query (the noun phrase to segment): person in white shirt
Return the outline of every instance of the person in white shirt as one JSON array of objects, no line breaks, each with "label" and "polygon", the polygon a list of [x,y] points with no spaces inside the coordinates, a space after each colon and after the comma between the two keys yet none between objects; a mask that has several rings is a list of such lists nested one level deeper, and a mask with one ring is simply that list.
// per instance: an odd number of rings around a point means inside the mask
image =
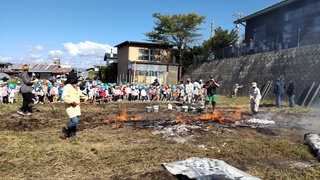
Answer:
[{"label": "person in white shirt", "polygon": [[252,115],[254,115],[258,112],[259,106],[259,105],[261,98],[260,90],[257,86],[257,83],[256,82],[252,82],[251,86],[249,90],[250,102],[250,108],[252,112]]},{"label": "person in white shirt", "polygon": [[188,101],[188,103],[191,103],[192,101],[194,86],[192,82],[191,83],[191,78],[188,78],[187,81],[187,83],[185,87],[185,91],[186,95],[185,95],[187,99],[185,100]]},{"label": "person in white shirt", "polygon": [[197,79],[196,79],[193,84],[194,88],[193,89],[193,101],[196,102],[198,101],[199,97],[199,91],[201,88],[201,87]]},{"label": "person in white shirt", "polygon": [[140,93],[141,95],[141,101],[146,101],[147,99],[147,92],[145,87],[143,87]]}]

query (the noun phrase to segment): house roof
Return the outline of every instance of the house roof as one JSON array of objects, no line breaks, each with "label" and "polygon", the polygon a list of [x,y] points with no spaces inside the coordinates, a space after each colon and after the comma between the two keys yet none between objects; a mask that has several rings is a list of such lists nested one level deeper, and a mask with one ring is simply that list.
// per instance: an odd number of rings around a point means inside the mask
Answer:
[{"label": "house roof", "polygon": [[244,22],[248,21],[248,20],[256,17],[267,13],[275,10],[288,5],[294,2],[299,1],[297,0],[283,0],[279,2],[263,9],[249,15],[242,18],[238,19],[235,21],[234,22],[235,24]]},{"label": "house roof", "polygon": [[116,47],[120,47],[125,45],[140,46],[144,46],[149,45],[155,47],[174,47],[171,45],[163,45],[154,43],[144,42],[129,41],[125,41],[115,46]]},{"label": "house roof", "polygon": [[113,57],[111,57],[111,53],[105,53],[104,60],[105,61],[109,59],[117,60],[117,54],[113,54],[112,53]]},{"label": "house roof", "polygon": [[5,62],[0,62],[0,65],[13,65],[11,63]]},{"label": "house roof", "polygon": [[[73,69],[71,68],[62,68],[58,65],[54,64],[29,64],[29,71],[32,72],[53,73],[57,74],[68,73]],[[14,72],[19,71],[21,70],[22,66],[21,64],[13,64],[11,67],[11,69],[7,69],[7,72]]]}]

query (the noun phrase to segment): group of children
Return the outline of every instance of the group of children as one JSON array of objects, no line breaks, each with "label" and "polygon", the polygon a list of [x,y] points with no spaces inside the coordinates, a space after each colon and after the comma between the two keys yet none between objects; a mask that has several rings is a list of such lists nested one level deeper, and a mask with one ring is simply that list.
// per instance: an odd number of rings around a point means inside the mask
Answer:
[{"label": "group of children", "polygon": [[21,96],[19,92],[20,86],[20,82],[17,82],[16,87],[15,85],[11,83],[5,82],[1,81],[3,82],[0,82],[0,103],[2,103],[9,104],[7,103],[13,104],[15,100],[17,100],[21,101]]},{"label": "group of children", "polygon": [[[154,84],[146,85],[136,85],[133,83],[109,85],[108,84],[104,85],[102,82],[97,84],[90,84],[88,90],[81,91],[87,95],[90,100],[101,99],[101,98],[106,99],[103,101],[118,101],[122,100],[135,101],[186,101],[187,97],[184,85],[182,84],[177,86],[165,85],[152,85]],[[197,93],[191,97],[193,102],[200,100],[204,94],[203,89],[204,88],[196,89]]]}]

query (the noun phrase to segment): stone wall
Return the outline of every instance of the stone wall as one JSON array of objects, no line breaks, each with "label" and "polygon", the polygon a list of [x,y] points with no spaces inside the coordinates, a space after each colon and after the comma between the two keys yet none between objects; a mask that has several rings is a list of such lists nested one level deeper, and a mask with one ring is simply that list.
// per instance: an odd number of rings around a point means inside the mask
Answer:
[{"label": "stone wall", "polygon": [[[279,77],[285,82],[287,88],[290,81],[295,81],[296,85],[296,101],[301,100],[305,95],[307,90],[314,81],[317,86],[319,84],[320,74],[320,45],[313,45],[311,46],[306,46],[261,53],[239,57],[225,59],[206,62],[189,74],[184,75],[182,79],[183,79],[185,83],[186,78],[191,77],[192,81],[196,79],[203,79],[204,81],[209,80],[210,75],[219,75],[217,81],[221,86],[218,92],[221,95],[230,95],[233,84],[238,83],[244,86],[237,94],[241,96],[248,96],[248,92],[251,82],[256,81],[261,91],[262,91],[268,81],[273,81],[270,89],[264,99],[274,99],[275,97],[273,93],[273,85],[276,78]],[[319,94],[314,101],[318,102]]]}]

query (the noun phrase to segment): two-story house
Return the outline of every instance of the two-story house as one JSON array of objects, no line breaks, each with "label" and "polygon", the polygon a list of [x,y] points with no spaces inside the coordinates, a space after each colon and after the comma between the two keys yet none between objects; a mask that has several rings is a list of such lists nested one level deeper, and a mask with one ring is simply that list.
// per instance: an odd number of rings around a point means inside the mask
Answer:
[{"label": "two-story house", "polygon": [[153,83],[156,78],[161,84],[177,84],[178,78],[178,71],[179,65],[173,61],[172,54],[172,46],[168,45],[162,45],[151,43],[128,41],[123,42],[123,43],[116,45],[117,51],[118,74],[117,76],[118,82],[133,82],[137,84],[148,84]]}]

